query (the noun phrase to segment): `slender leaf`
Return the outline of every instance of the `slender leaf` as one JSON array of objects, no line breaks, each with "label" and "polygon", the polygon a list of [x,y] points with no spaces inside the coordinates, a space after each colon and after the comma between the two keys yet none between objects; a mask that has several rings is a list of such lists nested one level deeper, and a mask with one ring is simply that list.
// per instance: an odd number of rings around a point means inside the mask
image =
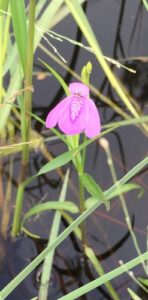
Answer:
[{"label": "slender leaf", "polygon": [[[109,194],[106,190],[104,193],[104,196],[106,196],[106,201],[110,200],[115,197],[120,196],[118,195],[123,194],[136,189],[140,189],[142,192],[143,194],[143,189],[141,189],[141,187],[137,184],[129,183],[131,184],[125,184],[122,186],[118,186],[118,188]],[[88,198],[85,202],[86,208],[90,207],[91,206],[97,201],[98,201],[95,197],[92,197]],[[141,197],[141,193],[140,191],[140,195]],[[107,197],[106,195],[107,192]]]},{"label": "slender leaf", "polygon": [[104,192],[106,197],[107,199],[111,193],[115,193],[114,192],[118,187],[123,185],[127,182],[139,172],[140,170],[148,165],[148,157],[145,158],[139,163],[134,167],[124,176],[115,184],[110,188],[106,191]]},{"label": "slender leaf", "polygon": [[0,11],[4,12],[5,10],[7,12],[9,1],[10,0],[0,0]]},{"label": "slender leaf", "polygon": [[144,285],[148,287],[148,279],[146,278],[144,278],[138,277],[138,280]]},{"label": "slender leaf", "polygon": [[31,182],[37,177],[44,174],[52,171],[56,169],[61,167],[70,162],[77,152],[76,150],[70,150],[60,155],[56,158],[52,159],[51,161],[47,163],[42,167],[41,168],[37,174],[33,176],[28,178],[27,180],[22,183],[22,186],[26,186]]},{"label": "slender leaf", "polygon": [[115,278],[126,272],[128,270],[136,266],[141,263],[141,259],[146,260],[148,259],[148,251],[144,253],[143,253],[140,258],[139,256],[132,260],[117,268],[112,271],[107,273],[99,278],[96,279],[87,284],[77,289],[70,293],[65,296],[58,298],[58,300],[68,300],[79,299],[79,297],[91,291],[100,286],[106,282]]},{"label": "slender leaf", "polygon": [[50,66],[46,63],[40,59],[38,60],[48,69],[59,82],[68,97],[69,93],[70,95],[70,92],[67,85],[61,76]]},{"label": "slender leaf", "polygon": [[[64,211],[63,213],[62,211],[62,216],[63,216],[67,223],[67,224],[71,225],[74,221],[74,220],[69,214]],[[77,238],[81,240],[82,238],[81,230],[80,227],[76,227],[74,230],[74,232],[77,237]]]},{"label": "slender leaf", "polygon": [[142,298],[137,295],[132,289],[128,288],[127,289],[127,290],[129,294],[133,300],[142,300]]},{"label": "slender leaf", "polygon": [[[92,248],[88,247],[85,247],[85,251],[87,256],[92,264],[96,270],[99,276],[103,276],[105,273],[104,269],[103,269],[102,265],[94,252]],[[106,287],[112,298],[112,299],[117,300],[119,300],[119,297],[117,293],[113,287],[110,282],[107,281],[105,284]]]},{"label": "slender leaf", "polygon": [[[39,291],[39,295],[38,299],[41,300],[47,300],[48,296],[48,289],[50,280],[52,265],[53,260],[55,251],[55,249],[53,249],[45,258],[43,266],[43,269],[41,278],[41,282]],[[58,210],[55,214],[52,224],[51,228],[48,243],[48,247],[50,244],[55,238],[56,240],[59,231],[61,220],[61,214]],[[68,185],[69,175],[69,170],[67,170],[67,172],[65,176],[62,188],[59,199],[59,203],[62,204],[64,204],[65,199]]]},{"label": "slender leaf", "polygon": [[[139,195],[143,194],[144,191],[143,190],[138,184],[132,183],[126,183],[128,184],[124,184],[124,185],[119,187],[112,192],[111,193],[107,193],[109,192],[107,191],[104,192],[104,196],[106,200],[106,201],[111,200],[111,199],[116,197],[122,194],[127,193],[131,191],[136,189],[141,190]],[[87,208],[91,206],[97,201],[99,200],[95,197],[92,197],[88,198],[85,202],[85,204]]]},{"label": "slender leaf", "polygon": [[104,193],[103,192],[100,187],[95,181],[89,174],[84,173],[83,175],[80,175],[80,179],[83,185],[93,198],[97,199],[100,203],[104,203],[108,210],[109,208],[109,203],[105,197]]},{"label": "slender leaf", "polygon": [[50,201],[48,202],[39,204],[30,209],[24,216],[23,220],[22,221],[22,225],[23,227],[24,223],[26,220],[34,215],[41,214],[39,213],[45,212],[51,210],[62,210],[67,211],[74,214],[79,212],[79,210],[77,206],[73,203],[69,201],[63,203],[58,201]]},{"label": "slender leaf", "polygon": [[148,12],[148,4],[147,0],[143,0],[143,4],[145,7]]},{"label": "slender leaf", "polygon": [[75,151],[73,150],[69,151],[68,151],[63,154],[62,154],[56,158],[44,165],[37,174],[37,176],[38,176],[51,171],[56,169],[66,164],[72,160],[73,156]]},{"label": "slender leaf", "polygon": [[24,72],[25,73],[26,60],[27,42],[27,24],[25,8],[25,4],[24,0],[18,1],[19,0],[13,1],[15,0],[10,0],[11,8],[12,19],[15,37],[18,49],[21,62]]},{"label": "slender leaf", "polygon": [[123,194],[131,191],[136,189],[140,190],[140,195],[139,193],[140,197],[142,195],[144,191],[140,185],[133,183],[128,183],[130,184],[125,184],[121,186],[118,186],[118,187],[114,192],[109,195],[107,199],[109,200],[120,195],[121,194]]}]

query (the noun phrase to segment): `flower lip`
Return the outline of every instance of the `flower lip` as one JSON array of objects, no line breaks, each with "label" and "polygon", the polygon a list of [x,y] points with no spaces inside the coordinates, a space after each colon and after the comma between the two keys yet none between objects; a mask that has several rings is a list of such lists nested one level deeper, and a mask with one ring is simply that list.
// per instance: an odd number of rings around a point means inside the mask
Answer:
[{"label": "flower lip", "polygon": [[73,123],[79,115],[81,111],[83,104],[84,100],[83,96],[82,96],[78,94],[75,94],[71,96],[70,114],[71,120]]}]

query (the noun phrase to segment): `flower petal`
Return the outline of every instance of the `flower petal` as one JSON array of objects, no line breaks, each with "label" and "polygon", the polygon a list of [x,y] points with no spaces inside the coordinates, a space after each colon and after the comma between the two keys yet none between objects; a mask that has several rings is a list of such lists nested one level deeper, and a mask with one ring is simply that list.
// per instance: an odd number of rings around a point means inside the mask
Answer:
[{"label": "flower petal", "polygon": [[96,136],[100,133],[101,129],[100,119],[98,111],[94,103],[90,98],[87,102],[87,112],[85,118],[85,133],[88,138],[92,138]]},{"label": "flower petal", "polygon": [[85,85],[81,83],[77,82],[73,83],[72,82],[69,86],[69,89],[72,95],[73,94],[79,94],[84,97],[87,98],[89,97],[89,90],[88,86]]},{"label": "flower petal", "polygon": [[63,117],[62,116],[65,109],[66,110],[67,107],[69,102],[70,102],[70,97],[67,97],[63,100],[52,109],[48,114],[46,120],[46,128],[51,128],[55,127],[58,122],[59,119]]},{"label": "flower petal", "polygon": [[87,100],[83,98],[83,106],[80,112],[79,113],[78,117],[73,121],[72,122],[71,113],[71,103],[69,103],[69,107],[67,107],[63,114],[59,119],[58,122],[59,127],[65,134],[69,135],[73,135],[81,133],[84,130],[85,126],[85,119],[86,109],[85,104]]}]

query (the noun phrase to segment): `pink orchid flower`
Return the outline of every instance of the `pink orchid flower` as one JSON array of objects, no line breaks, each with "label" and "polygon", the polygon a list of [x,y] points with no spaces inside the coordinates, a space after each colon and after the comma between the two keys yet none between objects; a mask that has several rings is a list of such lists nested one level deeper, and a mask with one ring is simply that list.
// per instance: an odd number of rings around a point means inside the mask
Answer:
[{"label": "pink orchid flower", "polygon": [[81,83],[76,82],[69,85],[70,95],[63,100],[50,111],[47,116],[46,121],[46,128],[52,128],[58,125],[62,132],[68,135],[72,135],[79,134],[84,131],[88,138],[92,138],[98,135],[101,129],[99,113],[93,101],[89,97],[89,88],[85,85]]}]

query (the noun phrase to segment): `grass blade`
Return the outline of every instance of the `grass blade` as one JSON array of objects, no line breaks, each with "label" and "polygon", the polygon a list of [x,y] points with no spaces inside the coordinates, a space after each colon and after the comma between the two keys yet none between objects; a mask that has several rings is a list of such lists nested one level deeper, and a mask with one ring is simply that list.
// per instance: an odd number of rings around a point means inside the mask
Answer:
[{"label": "grass blade", "polygon": [[15,0],[10,0],[11,8],[12,19],[14,32],[15,37],[17,45],[21,63],[23,68],[24,74],[25,72],[26,60],[27,42],[27,22],[26,18],[25,5],[24,0],[18,1],[19,0],[13,1]]},{"label": "grass blade", "polygon": [[95,280],[94,280],[87,284],[81,287],[65,296],[59,298],[58,300],[71,300],[76,299],[85,294],[89,292],[107,282],[121,275],[127,271],[128,270],[136,266],[141,263],[141,259],[144,261],[148,259],[148,251],[144,253],[143,253],[140,258],[139,256],[132,260],[119,267]]},{"label": "grass blade", "polygon": [[40,59],[39,60],[50,72],[51,73],[52,73],[54,77],[58,80],[60,84],[63,88],[63,89],[68,97],[69,93],[70,95],[70,92],[67,85],[61,76],[50,66],[46,63]]},{"label": "grass blade", "polygon": [[100,203],[104,203],[108,210],[109,208],[109,203],[106,199],[103,192],[100,187],[95,181],[89,174],[84,173],[83,175],[80,175],[80,179],[83,185],[90,194],[94,198],[98,201],[100,201]]},{"label": "grass blade", "polygon": [[[41,277],[41,283],[39,291],[39,300],[46,300],[48,297],[48,289],[50,278],[50,277],[52,266],[53,259],[55,250],[53,249],[45,258],[43,266],[42,276]],[[50,244],[55,239],[56,239],[58,234],[61,220],[61,214],[58,210],[55,214],[54,218],[50,232],[48,244],[48,247]],[[68,170],[65,177],[61,192],[59,199],[59,204],[61,204],[63,205],[65,200],[68,184],[69,174],[69,170]]]},{"label": "grass blade", "polygon": [[129,288],[127,288],[127,290],[133,300],[142,300],[142,298],[137,295],[134,291]]},{"label": "grass blade", "polygon": [[22,221],[22,225],[23,227],[24,223],[26,220],[34,215],[37,215],[50,210],[56,210],[63,211],[61,210],[67,211],[71,213],[78,213],[79,211],[78,207],[72,202],[68,201],[62,203],[58,201],[50,201],[48,202],[47,202],[36,205],[27,212],[24,217]]},{"label": "grass blade", "polygon": [[143,4],[145,7],[148,12],[148,4],[147,0],[143,0]]},{"label": "grass blade", "polygon": [[0,11],[5,12],[7,12],[9,1],[10,0],[0,0]]},{"label": "grass blade", "polygon": [[[99,260],[96,256],[92,248],[88,247],[85,248],[86,254],[92,264],[96,270],[98,274],[100,277],[104,275],[105,273],[105,272]],[[109,292],[111,297],[112,297],[113,300],[119,300],[119,297],[117,293],[113,287],[110,282],[107,281],[105,284],[106,288]]]}]

